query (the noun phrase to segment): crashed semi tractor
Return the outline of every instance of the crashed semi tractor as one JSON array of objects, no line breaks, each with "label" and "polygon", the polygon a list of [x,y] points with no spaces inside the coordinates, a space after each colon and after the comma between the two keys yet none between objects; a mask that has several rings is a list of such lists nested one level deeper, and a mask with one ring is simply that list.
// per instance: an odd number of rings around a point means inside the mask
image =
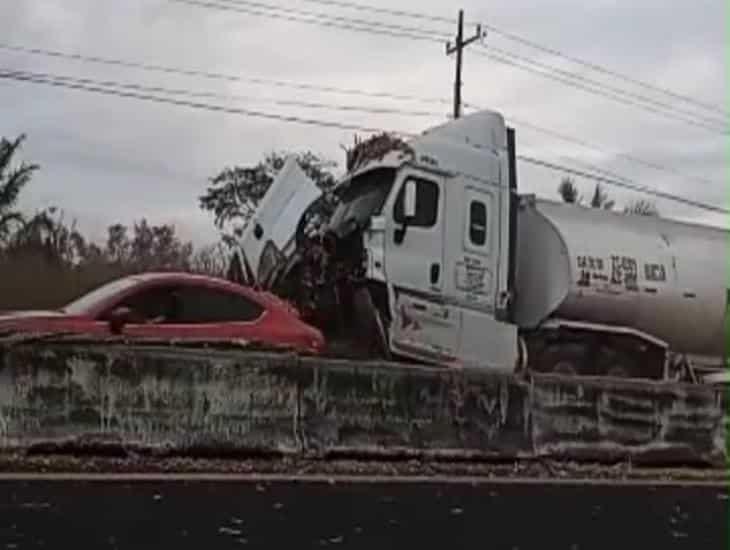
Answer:
[{"label": "crashed semi tractor", "polygon": [[726,266],[728,231],[646,216],[632,216],[518,195],[514,133],[497,112],[478,112],[431,129],[409,141],[374,139],[348,160],[348,173],[337,186],[338,204],[329,221],[313,235],[306,230],[308,208],[322,193],[291,157],[266,194],[240,243],[246,279],[293,300],[321,324],[329,316],[339,328],[349,320],[359,341],[374,336],[385,355],[447,366],[473,366],[506,371],[529,367],[532,371],[674,380],[683,374],[694,377],[700,366],[715,368],[724,366],[728,290]]}]

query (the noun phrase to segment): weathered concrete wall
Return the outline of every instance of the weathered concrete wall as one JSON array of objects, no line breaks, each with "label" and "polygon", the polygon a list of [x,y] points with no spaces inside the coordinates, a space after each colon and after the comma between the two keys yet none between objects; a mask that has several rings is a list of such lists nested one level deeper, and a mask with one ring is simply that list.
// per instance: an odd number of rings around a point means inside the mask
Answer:
[{"label": "weathered concrete wall", "polygon": [[59,343],[0,345],[0,450],[46,448],[64,445],[175,452],[260,452],[319,455],[434,456],[448,458],[506,458],[544,456],[584,459],[678,462],[695,461],[724,465],[727,453],[723,394],[715,389],[650,383],[577,380],[546,376],[524,381],[508,376],[470,370],[458,371],[390,364],[369,364],[240,351],[181,350],[168,347],[75,344]]}]

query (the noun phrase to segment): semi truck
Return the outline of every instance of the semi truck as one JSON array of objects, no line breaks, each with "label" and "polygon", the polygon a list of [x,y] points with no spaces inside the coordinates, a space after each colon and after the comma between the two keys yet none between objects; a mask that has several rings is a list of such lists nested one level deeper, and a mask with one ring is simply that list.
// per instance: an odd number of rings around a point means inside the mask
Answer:
[{"label": "semi truck", "polygon": [[444,366],[654,379],[698,378],[703,372],[725,366],[729,288],[727,271],[728,231],[719,228],[558,203],[518,192],[515,131],[507,126],[500,112],[481,111],[436,126],[407,141],[376,139],[350,159],[347,174],[338,182],[335,213],[318,229],[307,228],[313,206],[323,193],[302,171],[293,157],[287,160],[239,241],[245,281],[272,290],[297,303],[315,323],[340,330],[350,324],[355,341],[375,341],[382,355]]}]

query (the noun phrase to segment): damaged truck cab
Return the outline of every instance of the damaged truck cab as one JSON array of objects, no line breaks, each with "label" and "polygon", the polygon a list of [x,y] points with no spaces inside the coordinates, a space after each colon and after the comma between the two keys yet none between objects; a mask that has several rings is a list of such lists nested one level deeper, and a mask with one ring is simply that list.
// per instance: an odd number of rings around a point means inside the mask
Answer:
[{"label": "damaged truck cab", "polygon": [[[510,230],[510,209],[515,196],[506,129],[502,116],[492,112],[481,112],[428,130],[401,147],[365,152],[337,187],[338,204],[324,233],[322,250],[333,270],[350,260],[349,279],[355,288],[352,297],[356,323],[369,314],[362,303],[373,304],[372,319],[388,353],[415,360],[456,366],[479,365],[512,372],[518,360],[518,328],[510,322],[511,291]],[[251,271],[261,274],[263,265],[270,263],[261,252],[268,247],[270,256],[282,255],[281,263],[292,261],[284,252],[290,245],[276,236],[283,233],[276,223],[291,226],[297,224],[305,206],[313,198],[311,182],[303,184],[302,174],[291,166],[297,162],[291,158],[267,195],[275,208],[262,205],[241,242]],[[323,283],[324,290],[333,290],[333,282]],[[338,300],[345,302],[344,292],[338,290]],[[304,276],[298,270],[295,277],[301,281]],[[285,213],[296,218],[281,219]]]},{"label": "damaged truck cab", "polygon": [[[494,113],[481,113],[431,129],[410,142],[407,149],[391,151],[384,156],[367,161],[342,184],[348,189],[343,195],[343,202],[333,218],[333,229],[341,234],[354,224],[362,229],[366,266],[365,276],[371,287],[381,285],[388,302],[376,300],[381,310],[387,307],[387,329],[390,352],[400,356],[447,365],[488,365],[492,368],[513,371],[517,360],[517,327],[509,322],[510,191],[507,134],[502,116]],[[356,202],[348,202],[348,197],[367,197],[372,196],[365,211],[358,213]]]}]

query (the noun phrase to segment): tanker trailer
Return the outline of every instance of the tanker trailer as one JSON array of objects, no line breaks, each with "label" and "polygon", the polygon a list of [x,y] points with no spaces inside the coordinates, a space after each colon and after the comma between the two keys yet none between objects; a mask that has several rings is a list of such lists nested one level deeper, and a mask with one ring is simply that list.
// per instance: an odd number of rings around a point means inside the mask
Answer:
[{"label": "tanker trailer", "polygon": [[514,318],[527,345],[530,367],[539,371],[656,378],[666,377],[667,360],[692,360],[697,367],[722,367],[725,354],[725,324],[728,302],[727,261],[729,232],[722,229],[654,217],[631,215],[538,199],[532,196],[522,196],[518,210],[516,291]]}]

